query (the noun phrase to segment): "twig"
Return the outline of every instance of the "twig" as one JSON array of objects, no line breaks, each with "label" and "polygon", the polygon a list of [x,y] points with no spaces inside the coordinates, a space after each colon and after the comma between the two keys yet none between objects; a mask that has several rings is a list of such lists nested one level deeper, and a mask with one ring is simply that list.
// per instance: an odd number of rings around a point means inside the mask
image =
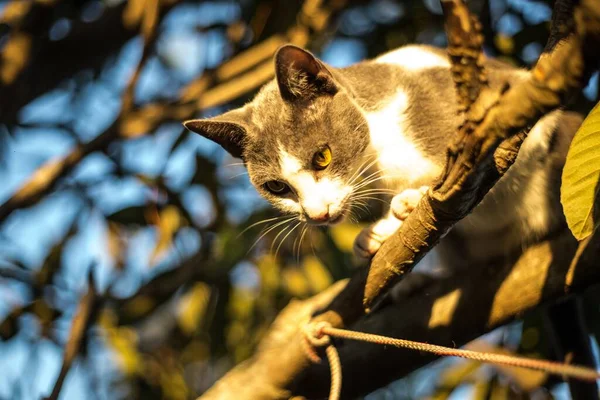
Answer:
[{"label": "twig", "polygon": [[132,109],[134,104],[134,91],[143,67],[151,54],[157,39],[157,27],[159,22],[160,0],[149,0],[145,10],[142,25],[143,48],[141,57],[136,68],[129,81],[122,98],[122,114]]},{"label": "twig", "polygon": [[65,346],[63,361],[60,372],[50,396],[45,399],[49,400],[57,400],[65,378],[75,358],[79,352],[83,338],[88,327],[91,322],[91,318],[97,297],[94,285],[93,275],[90,270],[88,282],[88,292],[82,297],[74,316],[68,340]]},{"label": "twig", "polygon": [[482,86],[487,83],[484,67],[484,56],[482,50],[484,38],[481,32],[482,28],[480,23],[470,12],[463,0],[442,0],[441,3],[443,8],[445,20],[445,28],[448,38],[448,51],[452,64],[451,70],[457,91],[457,95],[461,111],[467,111],[478,97]]}]

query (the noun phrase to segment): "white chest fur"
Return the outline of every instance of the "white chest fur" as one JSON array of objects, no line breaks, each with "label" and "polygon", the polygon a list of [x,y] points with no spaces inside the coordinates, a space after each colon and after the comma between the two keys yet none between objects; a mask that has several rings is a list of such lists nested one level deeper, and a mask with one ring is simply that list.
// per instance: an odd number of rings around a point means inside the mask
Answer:
[{"label": "white chest fur", "polygon": [[369,127],[371,143],[371,149],[366,154],[377,159],[376,166],[387,186],[400,191],[408,187],[416,187],[430,180],[439,174],[439,167],[426,158],[416,144],[407,138],[403,111],[407,108],[408,98],[405,92],[399,91],[382,106],[377,110],[364,113]]}]

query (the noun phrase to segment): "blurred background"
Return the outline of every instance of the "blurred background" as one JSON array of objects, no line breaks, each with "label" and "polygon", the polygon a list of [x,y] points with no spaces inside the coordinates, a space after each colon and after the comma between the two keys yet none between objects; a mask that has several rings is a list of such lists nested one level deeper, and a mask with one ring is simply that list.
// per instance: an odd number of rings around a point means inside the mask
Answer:
[{"label": "blurred background", "polygon": [[[215,145],[183,129],[181,120],[215,115],[249,100],[258,87],[273,77],[271,57],[279,45],[290,42],[310,49],[331,65],[339,68],[408,43],[446,44],[439,0],[250,0],[228,1],[171,0],[6,0],[0,3],[0,369],[0,399],[37,399],[51,394],[57,379],[63,380],[60,399],[189,399],[200,395],[232,366],[248,357],[276,314],[293,297],[307,298],[352,273],[351,247],[358,230],[378,216],[378,203],[360,216],[360,224],[345,223],[328,230],[303,230],[283,223],[249,185],[243,166]],[[408,399],[428,397],[439,399],[568,398],[566,385],[541,373],[524,374],[462,361],[442,360],[368,396],[372,399]],[[483,22],[486,52],[523,68],[535,62],[547,39],[552,0],[473,0],[468,3]],[[552,349],[543,338],[543,317],[536,315],[486,336],[487,346],[499,346],[518,353],[551,357]],[[599,82],[596,75],[573,107],[585,113],[598,99]],[[591,333],[600,332],[600,295],[589,294],[587,317]]]}]

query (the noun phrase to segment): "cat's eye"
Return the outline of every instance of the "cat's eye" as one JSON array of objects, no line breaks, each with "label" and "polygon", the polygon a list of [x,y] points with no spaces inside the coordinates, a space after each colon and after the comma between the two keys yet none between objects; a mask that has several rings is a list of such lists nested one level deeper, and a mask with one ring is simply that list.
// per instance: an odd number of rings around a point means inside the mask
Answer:
[{"label": "cat's eye", "polygon": [[330,149],[327,145],[324,148],[318,151],[313,155],[312,164],[314,168],[318,170],[322,170],[326,168],[331,162],[332,158],[332,154]]},{"label": "cat's eye", "polygon": [[278,195],[282,195],[287,193],[290,191],[290,187],[286,184],[283,182],[275,180],[267,182],[264,186],[267,190],[274,194]]}]

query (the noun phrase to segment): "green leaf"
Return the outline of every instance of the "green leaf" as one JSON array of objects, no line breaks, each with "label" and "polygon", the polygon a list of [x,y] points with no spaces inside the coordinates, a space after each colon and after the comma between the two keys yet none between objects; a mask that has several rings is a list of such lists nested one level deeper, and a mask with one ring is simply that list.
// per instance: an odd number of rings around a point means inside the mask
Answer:
[{"label": "green leaf", "polygon": [[569,228],[573,234],[578,240],[582,240],[591,235],[598,224],[598,209],[594,207],[598,192],[600,176],[600,104],[599,102],[589,114],[577,132],[570,147],[562,176],[561,201]]}]

